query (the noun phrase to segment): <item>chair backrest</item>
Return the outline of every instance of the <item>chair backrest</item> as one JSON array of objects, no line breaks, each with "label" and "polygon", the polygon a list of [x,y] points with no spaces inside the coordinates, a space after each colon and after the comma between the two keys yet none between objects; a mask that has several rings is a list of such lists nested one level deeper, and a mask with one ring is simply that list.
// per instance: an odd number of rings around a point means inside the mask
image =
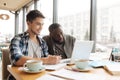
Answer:
[{"label": "chair backrest", "polygon": [[7,65],[10,64],[9,53],[9,49],[1,49],[2,53],[2,80],[7,80],[8,75],[10,74],[7,69]]}]

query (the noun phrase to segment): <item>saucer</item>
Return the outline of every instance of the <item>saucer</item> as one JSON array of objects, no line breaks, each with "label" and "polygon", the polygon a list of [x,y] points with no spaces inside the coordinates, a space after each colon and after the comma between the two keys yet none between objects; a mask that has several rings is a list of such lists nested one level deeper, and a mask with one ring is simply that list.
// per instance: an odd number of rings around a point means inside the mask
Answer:
[{"label": "saucer", "polygon": [[23,67],[23,71],[29,73],[38,73],[46,70],[45,69],[44,67],[41,67],[43,68],[38,71],[34,71],[30,70],[26,67]]},{"label": "saucer", "polygon": [[89,66],[85,68],[78,68],[75,66],[70,67],[73,69],[71,70],[82,72],[87,72],[91,70],[93,68]]}]

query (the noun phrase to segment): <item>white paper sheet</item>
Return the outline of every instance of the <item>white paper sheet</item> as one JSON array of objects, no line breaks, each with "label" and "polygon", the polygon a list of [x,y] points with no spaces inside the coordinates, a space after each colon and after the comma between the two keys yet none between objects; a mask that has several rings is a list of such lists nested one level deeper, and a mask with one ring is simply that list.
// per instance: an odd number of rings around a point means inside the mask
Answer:
[{"label": "white paper sheet", "polygon": [[120,63],[115,62],[117,63],[115,63],[114,61],[114,64],[109,64],[104,66],[104,70],[105,69],[110,73],[113,75],[120,76]]},{"label": "white paper sheet", "polygon": [[62,77],[75,80],[105,80],[104,77],[103,79],[101,75],[99,75],[86,72],[76,72],[64,69],[60,69],[62,70],[58,70],[53,72],[49,72],[49,74],[54,75],[61,77]]},{"label": "white paper sheet", "polygon": [[50,70],[57,70],[62,68],[66,66],[66,63],[58,63],[60,64],[52,65],[44,65],[45,69]]},{"label": "white paper sheet", "polygon": [[37,80],[65,80],[63,79],[58,77],[52,76],[48,74],[45,75],[36,79]]}]

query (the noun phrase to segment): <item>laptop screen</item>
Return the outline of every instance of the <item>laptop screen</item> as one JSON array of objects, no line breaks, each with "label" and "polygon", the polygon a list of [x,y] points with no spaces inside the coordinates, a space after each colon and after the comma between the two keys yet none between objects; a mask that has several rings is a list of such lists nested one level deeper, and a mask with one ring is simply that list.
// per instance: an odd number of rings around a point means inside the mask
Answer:
[{"label": "laptop screen", "polygon": [[89,59],[90,55],[91,52],[93,47],[94,41],[80,41],[76,40],[74,46],[73,53],[72,51],[71,61],[73,61],[81,59]]}]

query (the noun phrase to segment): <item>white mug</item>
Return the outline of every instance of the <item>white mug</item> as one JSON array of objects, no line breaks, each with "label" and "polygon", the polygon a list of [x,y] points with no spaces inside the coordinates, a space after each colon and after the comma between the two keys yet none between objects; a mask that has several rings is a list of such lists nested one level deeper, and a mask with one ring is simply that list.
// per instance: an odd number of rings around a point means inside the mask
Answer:
[{"label": "white mug", "polygon": [[43,67],[42,63],[43,65],[43,62],[42,61],[36,60],[27,60],[25,64],[23,65],[24,69],[26,67],[28,70],[33,71],[40,71]]},{"label": "white mug", "polygon": [[90,60],[82,60],[84,59],[75,61],[75,66],[78,68],[84,69],[84,68],[88,67],[88,61]]}]

